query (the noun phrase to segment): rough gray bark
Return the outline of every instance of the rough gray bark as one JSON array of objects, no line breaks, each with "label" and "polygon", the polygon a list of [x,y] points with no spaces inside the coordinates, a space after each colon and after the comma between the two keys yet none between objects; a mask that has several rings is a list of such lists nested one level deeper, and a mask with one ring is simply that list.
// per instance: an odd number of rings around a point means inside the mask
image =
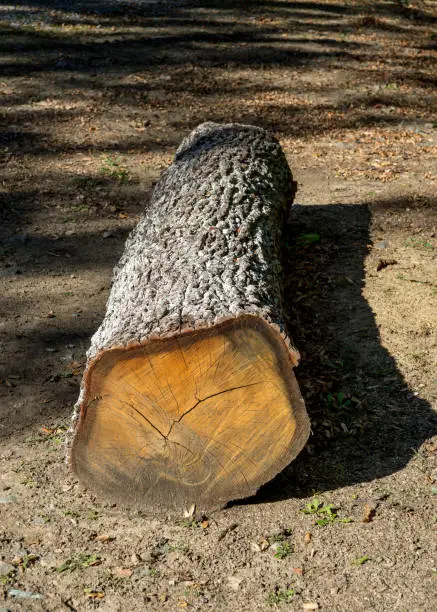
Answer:
[{"label": "rough gray bark", "polygon": [[[170,167],[162,175],[143,217],[128,239],[123,256],[116,268],[104,320],[92,339],[88,355],[88,366],[103,350],[127,346],[215,325],[226,320],[245,315],[259,316],[279,330],[288,344],[293,365],[297,364],[298,354],[290,345],[285,333],[282,303],[280,250],[281,232],[295,192],[291,173],[282,149],[276,139],[263,129],[246,125],[205,123],[196,128],[181,144]],[[73,419],[73,429],[79,412],[84,391],[82,388]]]}]

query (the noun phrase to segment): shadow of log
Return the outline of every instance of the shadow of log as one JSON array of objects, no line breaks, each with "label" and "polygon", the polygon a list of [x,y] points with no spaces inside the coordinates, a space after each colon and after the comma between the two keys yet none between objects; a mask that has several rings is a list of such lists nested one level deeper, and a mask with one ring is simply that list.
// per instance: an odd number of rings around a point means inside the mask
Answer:
[{"label": "shadow of log", "polygon": [[402,469],[424,441],[437,433],[437,418],[428,402],[418,397],[408,386],[397,368],[394,357],[382,346],[374,313],[362,293],[365,276],[365,261],[371,241],[369,230],[371,214],[367,205],[296,206],[291,211],[291,223],[286,235],[285,296],[290,333],[302,354],[302,360],[296,372],[312,423],[312,434],[306,448],[297,459],[272,481],[262,487],[256,496],[245,502],[271,502],[298,496],[306,497],[315,493],[384,477]]}]

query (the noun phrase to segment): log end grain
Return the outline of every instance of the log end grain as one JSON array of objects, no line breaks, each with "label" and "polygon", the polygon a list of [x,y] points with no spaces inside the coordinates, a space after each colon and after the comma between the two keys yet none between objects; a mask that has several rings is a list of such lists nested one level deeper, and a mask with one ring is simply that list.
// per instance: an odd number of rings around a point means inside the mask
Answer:
[{"label": "log end grain", "polygon": [[228,320],[212,327],[175,335],[171,338],[150,340],[143,344],[103,351],[87,368],[78,424],[70,453],[71,466],[87,487],[123,504],[180,510],[195,504],[198,509],[209,510],[222,506],[230,500],[248,497],[290,463],[303,447],[309,435],[309,422],[292,367],[295,356],[278,330],[259,317],[245,316]]}]

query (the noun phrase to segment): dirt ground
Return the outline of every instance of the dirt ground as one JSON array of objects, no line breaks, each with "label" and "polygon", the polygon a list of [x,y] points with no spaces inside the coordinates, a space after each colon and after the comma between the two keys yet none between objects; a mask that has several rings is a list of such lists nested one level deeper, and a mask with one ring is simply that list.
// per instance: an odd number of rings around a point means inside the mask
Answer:
[{"label": "dirt ground", "polygon": [[[210,1],[29,0],[19,4],[0,3],[0,223],[0,610],[51,610],[242,609],[428,611],[437,597],[435,547],[436,504],[437,294],[437,115],[437,2],[308,0]],[[253,498],[206,517],[176,518],[117,507],[84,490],[65,468],[63,445],[90,338],[103,317],[113,269],[162,169],[168,165],[181,138],[203,120],[247,122],[267,127],[279,137],[300,187],[287,234],[286,294],[290,331],[303,356],[297,374],[313,425],[309,443],[297,460]]]}]

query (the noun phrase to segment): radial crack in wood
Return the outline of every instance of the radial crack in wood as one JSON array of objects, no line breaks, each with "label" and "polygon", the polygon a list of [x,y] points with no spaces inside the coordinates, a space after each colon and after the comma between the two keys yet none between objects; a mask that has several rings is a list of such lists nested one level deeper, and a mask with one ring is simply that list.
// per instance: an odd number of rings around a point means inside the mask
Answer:
[{"label": "radial crack in wood", "polygon": [[122,501],[133,503],[184,507],[196,502],[198,508],[220,505],[231,499],[249,496],[287,464],[306,442],[306,430],[301,430],[300,440],[296,440],[296,428],[301,427],[305,413],[283,339],[260,319],[249,317],[220,325],[215,328],[163,341],[152,341],[145,346],[105,352],[90,369],[90,387],[82,418],[83,422],[73,447],[74,467],[80,477],[93,489],[101,490]]},{"label": "radial crack in wood", "polygon": [[245,385],[235,387],[214,393],[202,399],[196,398],[197,400],[195,404],[180,416],[177,420],[173,422],[168,433],[166,437],[170,435],[173,425],[181,421],[183,417],[191,412],[201,403],[213,397],[219,396],[219,395],[255,385],[262,384],[254,382],[256,383],[252,383]]}]

